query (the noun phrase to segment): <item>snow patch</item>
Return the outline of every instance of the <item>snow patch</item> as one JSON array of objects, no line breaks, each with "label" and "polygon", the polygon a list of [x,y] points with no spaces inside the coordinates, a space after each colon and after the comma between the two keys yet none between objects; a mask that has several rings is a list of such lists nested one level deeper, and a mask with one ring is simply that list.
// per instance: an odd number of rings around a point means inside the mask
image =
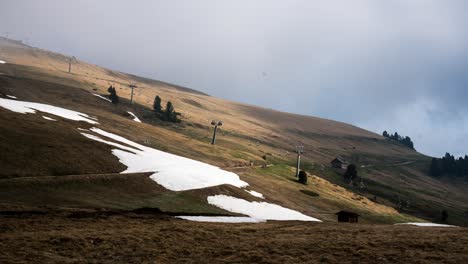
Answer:
[{"label": "snow patch", "polygon": [[94,94],[93,92],[93,95],[100,98],[109,102],[112,102],[110,99],[105,97],[98,94]]},{"label": "snow patch", "polygon": [[0,64],[5,64],[6,62],[2,60],[0,60]]},{"label": "snow patch", "polygon": [[408,223],[399,223],[394,225],[411,225],[423,227],[456,227],[458,226],[442,224],[430,223],[422,223],[414,222],[410,222]]},{"label": "snow patch", "polygon": [[49,105],[45,104],[30,102],[6,99],[0,98],[0,106],[14,112],[26,114],[27,113],[36,113],[36,111],[39,111],[62,117],[68,119],[78,121],[84,121],[93,124],[98,124],[98,122],[94,121],[95,117],[92,117],[86,114],[75,111]]},{"label": "snow patch", "polygon": [[136,115],[129,111],[126,111],[135,118],[132,120],[140,123],[141,123],[141,121]]},{"label": "snow patch", "polygon": [[46,116],[42,116],[44,119],[52,121],[57,121],[57,120]]},{"label": "snow patch", "polygon": [[12,95],[6,95],[7,97],[13,99],[17,99],[17,97]]},{"label": "snow patch", "polygon": [[[119,149],[113,149],[112,153],[119,158],[120,162],[127,166],[127,169],[121,173],[150,172],[156,172],[149,177],[167,189],[174,191],[180,191],[204,188],[216,186],[224,184],[229,184],[241,188],[249,185],[241,180],[237,174],[223,170],[217,167],[201,162],[179,156],[161,151],[141,145],[114,134],[102,130],[97,128],[91,128],[90,130],[98,134],[118,142],[118,143],[103,139],[97,136],[85,133],[81,133],[88,138],[108,144],[116,147]],[[119,142],[127,145],[126,147]]]},{"label": "snow patch", "polygon": [[213,216],[215,217],[207,216],[179,216],[175,217],[178,218],[191,221],[201,222],[205,222],[226,223],[255,223],[266,222],[266,220],[249,217],[235,217]]},{"label": "snow patch", "polygon": [[268,220],[290,220],[309,221],[313,221],[322,222],[315,218],[308,216],[296,211],[286,208],[282,207],[278,205],[264,202],[251,202],[241,199],[229,196],[223,195],[217,195],[213,196],[209,196],[207,199],[209,204],[211,204],[223,209],[231,212],[243,214],[257,219]]},{"label": "snow patch", "polygon": [[[107,144],[121,149],[132,153],[135,154],[137,154],[135,149],[113,142],[106,140],[94,135],[86,133],[81,133],[81,134],[90,139]],[[115,149],[111,151],[113,152],[118,150],[116,149]],[[118,160],[124,164],[121,159]]]},{"label": "snow patch", "polygon": [[261,193],[251,190],[245,190],[245,191],[254,196],[259,198],[264,199],[263,193],[262,195]]}]

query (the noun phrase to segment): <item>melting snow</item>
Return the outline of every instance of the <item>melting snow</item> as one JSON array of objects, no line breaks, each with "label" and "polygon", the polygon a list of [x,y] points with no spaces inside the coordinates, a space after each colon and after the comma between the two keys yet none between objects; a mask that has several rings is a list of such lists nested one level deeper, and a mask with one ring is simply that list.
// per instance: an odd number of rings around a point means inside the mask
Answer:
[{"label": "melting snow", "polygon": [[6,95],[8,98],[17,99],[17,97],[15,96],[10,95]]},{"label": "melting snow", "polygon": [[247,192],[256,197],[264,199],[263,193],[262,195],[261,193],[251,190],[244,190]]},{"label": "melting snow", "polygon": [[442,224],[430,223],[422,223],[414,222],[410,222],[408,223],[400,223],[395,225],[411,225],[423,227],[456,227],[458,226]]},{"label": "melting snow", "polygon": [[178,218],[191,221],[203,222],[207,222],[228,223],[255,223],[264,222],[267,220],[248,217],[229,217],[213,216],[215,217],[207,216],[179,216],[175,217]]},{"label": "melting snow", "polygon": [[213,196],[208,196],[208,203],[216,206],[228,211],[236,213],[244,214],[257,219],[270,220],[290,220],[309,221],[313,221],[322,222],[317,219],[303,214],[293,210],[282,207],[278,205],[264,202],[251,202],[241,199],[229,196],[223,195],[217,195]]},{"label": "melting snow", "polygon": [[98,122],[94,121],[95,117],[92,117],[86,114],[66,109],[45,104],[30,102],[6,99],[0,98],[0,106],[9,110],[12,111],[25,114],[28,113],[36,113],[36,110],[58,116],[68,119],[78,121],[84,121],[93,124],[98,124]]},{"label": "melting snow", "polygon": [[141,145],[114,134],[102,130],[97,128],[91,128],[90,130],[96,133],[127,145],[125,146],[118,143],[112,142],[90,134],[81,133],[87,137],[116,147],[120,149],[113,149],[112,153],[119,158],[120,162],[129,167],[122,173],[147,172],[157,172],[149,177],[166,188],[173,191],[180,191],[204,188],[225,184],[229,184],[238,187],[245,187],[249,184],[239,179],[239,176],[234,173],[226,171],[214,166],[201,162],[171,154]]},{"label": "melting snow", "polygon": [[96,119],[97,118],[82,113],[55,106],[44,104],[23,101],[11,100],[0,98],[0,106],[14,112],[25,114],[30,113],[36,113],[36,110],[39,111],[50,114],[63,117],[64,118],[77,121],[83,121],[87,122],[91,124],[100,124],[92,119]]},{"label": "melting snow", "polygon": [[93,95],[100,98],[109,102],[112,102],[110,99],[105,97],[98,94],[94,94],[93,92]]},{"label": "melting snow", "polygon": [[136,115],[129,111],[127,111],[128,113],[134,117],[134,119],[133,120],[137,122],[141,123],[141,121]]},{"label": "melting snow", "polygon": [[57,121],[57,120],[46,116],[42,116],[44,119],[52,121]]}]

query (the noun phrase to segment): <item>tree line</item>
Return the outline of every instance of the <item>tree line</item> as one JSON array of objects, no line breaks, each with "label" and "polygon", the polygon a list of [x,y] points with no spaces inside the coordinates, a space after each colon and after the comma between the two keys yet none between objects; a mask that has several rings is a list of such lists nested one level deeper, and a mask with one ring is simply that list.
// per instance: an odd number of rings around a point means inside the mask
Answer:
[{"label": "tree line", "polygon": [[161,98],[157,95],[154,100],[153,106],[153,110],[156,116],[162,120],[177,123],[181,122],[179,116],[182,115],[178,112],[176,112],[174,107],[171,101],[166,102],[166,107],[163,111],[161,104],[162,101]]},{"label": "tree line", "polygon": [[382,135],[385,137],[398,142],[409,148],[414,149],[414,144],[411,139],[410,137],[406,136],[404,137],[400,135],[396,132],[394,134],[390,134],[386,131],[384,131]]},{"label": "tree line", "polygon": [[457,159],[452,155],[450,153],[446,153],[444,157],[440,158],[432,158],[430,169],[430,175],[436,177],[444,176],[453,177],[464,177],[468,179],[468,156],[460,157]]}]

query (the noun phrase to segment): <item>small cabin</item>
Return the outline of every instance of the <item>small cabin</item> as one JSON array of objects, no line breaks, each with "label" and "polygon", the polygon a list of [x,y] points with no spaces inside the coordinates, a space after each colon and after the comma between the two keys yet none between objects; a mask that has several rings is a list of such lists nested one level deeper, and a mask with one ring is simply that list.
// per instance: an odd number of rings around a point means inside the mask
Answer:
[{"label": "small cabin", "polygon": [[331,161],[331,165],[333,168],[346,169],[348,165],[348,163],[343,159],[338,157],[336,158],[335,159]]},{"label": "small cabin", "polygon": [[356,223],[358,222],[358,220],[359,214],[353,213],[354,212],[345,211],[341,211],[337,213],[336,214],[338,218],[338,222]]}]

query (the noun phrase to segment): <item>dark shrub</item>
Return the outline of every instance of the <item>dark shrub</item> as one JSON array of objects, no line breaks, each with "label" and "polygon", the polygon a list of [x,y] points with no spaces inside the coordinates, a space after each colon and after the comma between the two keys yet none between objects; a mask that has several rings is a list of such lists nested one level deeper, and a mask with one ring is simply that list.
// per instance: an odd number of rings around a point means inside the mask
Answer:
[{"label": "dark shrub", "polygon": [[348,165],[347,169],[343,176],[345,180],[349,179],[354,180],[357,176],[357,170],[356,165],[352,164],[351,164],[349,165]]},{"label": "dark shrub", "polygon": [[307,173],[305,171],[301,171],[299,172],[298,181],[303,184],[307,184]]}]

